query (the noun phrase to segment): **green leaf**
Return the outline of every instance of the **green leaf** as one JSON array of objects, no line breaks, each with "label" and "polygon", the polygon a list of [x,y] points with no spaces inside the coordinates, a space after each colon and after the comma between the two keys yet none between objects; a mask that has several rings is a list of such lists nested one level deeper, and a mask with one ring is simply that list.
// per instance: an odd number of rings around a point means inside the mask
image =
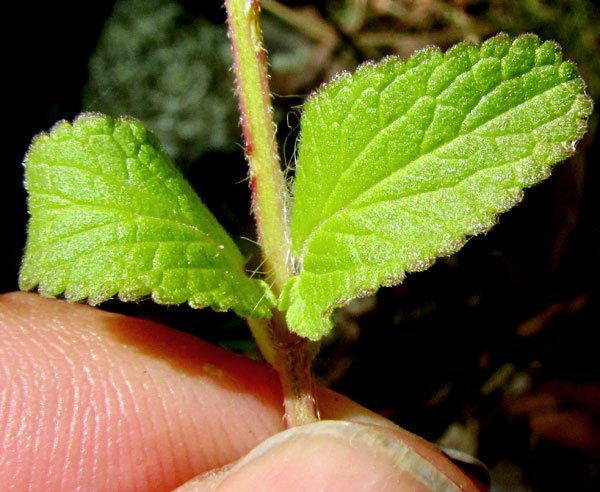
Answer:
[{"label": "green leaf", "polygon": [[489,229],[495,222],[497,215],[521,201],[523,190],[549,176],[552,165],[573,154],[576,141],[582,137],[592,105],[574,65],[563,61],[559,46],[551,42],[542,43],[535,35],[524,35],[513,41],[502,33],[478,47],[463,42],[444,54],[434,47],[417,52],[406,63],[395,57],[360,67],[354,75],[344,74],[320,90],[307,101],[302,119],[292,224],[292,249],[300,273],[286,284],[280,303],[294,332],[317,340],[330,329],[332,310],[356,297],[374,292],[381,286],[401,283],[406,273],[428,268],[436,257],[454,253],[464,244],[466,237]]},{"label": "green leaf", "polygon": [[163,304],[189,303],[194,308],[210,306],[217,310],[233,309],[242,316],[267,317],[275,300],[265,282],[248,279],[244,270],[244,261],[235,244],[204,205],[162,149],[157,139],[139,122],[125,117],[113,119],[103,115],[87,113],[79,116],[72,125],[65,121],[57,123],[49,133],[42,133],[35,138],[25,158],[26,186],[29,193],[29,212],[28,240],[20,276],[20,288],[29,290],[37,286],[41,294],[51,296],[63,294],[70,301],[88,299],[89,304],[97,304],[117,294],[121,300],[130,301],[151,295],[156,302]]}]

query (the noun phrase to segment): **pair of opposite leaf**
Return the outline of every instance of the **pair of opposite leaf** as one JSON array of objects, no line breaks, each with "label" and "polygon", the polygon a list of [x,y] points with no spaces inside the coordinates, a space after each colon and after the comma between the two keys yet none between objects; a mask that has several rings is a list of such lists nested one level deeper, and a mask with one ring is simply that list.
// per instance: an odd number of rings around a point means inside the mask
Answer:
[{"label": "pair of opposite leaf", "polygon": [[290,330],[316,341],[330,330],[332,310],[356,297],[402,281],[406,273],[429,267],[436,257],[458,251],[467,237],[492,227],[496,216],[520,201],[524,189],[547,177],[553,165],[569,156],[584,133],[592,105],[573,63],[563,61],[560,49],[554,42],[542,42],[532,34],[512,39],[502,33],[479,46],[462,43],[443,53],[435,47],[416,52],[407,62],[394,57],[361,66],[353,75],[343,74],[308,98],[302,118],[291,224],[292,252],[299,268],[277,300],[264,281],[247,277],[239,250],[166,155],[155,137],[137,120],[84,113],[71,124],[63,121],[34,139],[25,160],[30,217],[28,241],[20,275],[21,289],[37,288],[42,294],[98,303],[116,295],[126,301],[149,296],[162,305],[187,302],[194,307],[210,306],[218,310],[232,309],[242,317],[269,317],[273,306],[285,311]]}]

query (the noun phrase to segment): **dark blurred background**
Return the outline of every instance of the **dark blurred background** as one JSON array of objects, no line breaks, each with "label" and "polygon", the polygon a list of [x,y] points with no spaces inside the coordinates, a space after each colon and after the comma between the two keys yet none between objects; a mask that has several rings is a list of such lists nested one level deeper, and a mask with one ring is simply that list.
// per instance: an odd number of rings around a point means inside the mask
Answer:
[{"label": "dark blurred background", "polygon": [[[476,455],[492,469],[494,491],[600,491],[600,358],[596,332],[600,326],[597,284],[600,246],[598,142],[596,112],[575,157],[557,167],[550,179],[528,191],[522,204],[500,217],[499,224],[485,235],[471,240],[457,255],[441,259],[427,272],[410,275],[402,285],[381,290],[376,297],[362,299],[337,312],[338,326],[325,342],[315,370],[322,382],[430,440]],[[121,0],[98,2],[19,3],[11,16],[20,33],[5,39],[4,78],[10,88],[5,91],[5,160],[0,180],[3,217],[0,293],[16,289],[20,257],[25,242],[26,206],[21,163],[32,136],[85,110],[134,115],[153,129],[215,215],[236,238],[251,267],[258,263],[241,142],[225,26],[225,13],[219,1]],[[478,42],[502,30],[512,35],[528,31],[561,43],[566,57],[577,63],[595,102],[600,94],[600,12],[588,1],[369,0],[263,1],[263,24],[270,60],[280,142],[286,162],[292,164],[303,97],[340,70],[353,70],[360,62],[390,54],[405,56],[424,45],[437,44],[444,49],[464,39]],[[102,308],[154,319],[254,357],[256,350],[244,323],[231,314],[161,306],[146,301],[131,305],[109,300]]]}]

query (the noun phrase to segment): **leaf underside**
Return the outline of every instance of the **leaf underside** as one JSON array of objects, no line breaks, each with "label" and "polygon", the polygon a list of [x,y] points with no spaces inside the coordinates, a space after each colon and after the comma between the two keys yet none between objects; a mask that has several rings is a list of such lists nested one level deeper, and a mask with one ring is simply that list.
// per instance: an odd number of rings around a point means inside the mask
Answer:
[{"label": "leaf underside", "polygon": [[548,177],[552,166],[573,154],[576,141],[582,137],[592,105],[574,65],[563,61],[559,46],[552,42],[541,43],[535,35],[523,35],[513,41],[503,33],[478,46],[462,43],[443,53],[433,47],[417,52],[406,62],[394,57],[360,67],[354,75],[345,74],[319,90],[306,104],[302,118],[292,223],[292,249],[301,273],[289,281],[280,300],[280,308],[287,309],[287,322],[296,333],[317,340],[330,330],[332,310],[358,296],[372,293],[381,286],[401,283],[406,273],[428,268],[436,258],[460,250],[467,237],[489,229],[496,222],[496,216],[521,200],[524,189]]},{"label": "leaf underside", "polygon": [[72,124],[65,121],[57,123],[49,133],[42,133],[35,138],[25,158],[26,186],[29,193],[29,211],[28,240],[19,279],[21,289],[28,290],[35,288],[43,295],[54,296],[62,294],[71,302],[87,299],[90,304],[97,304],[117,295],[121,300],[131,301],[150,296],[159,304],[177,304],[186,302],[196,308],[210,306],[217,310],[233,309],[242,316],[267,317],[275,300],[263,281],[249,279],[244,272],[244,261],[238,249],[161,148],[157,139],[138,121],[124,117],[113,119],[103,115],[88,113],[80,115]]}]

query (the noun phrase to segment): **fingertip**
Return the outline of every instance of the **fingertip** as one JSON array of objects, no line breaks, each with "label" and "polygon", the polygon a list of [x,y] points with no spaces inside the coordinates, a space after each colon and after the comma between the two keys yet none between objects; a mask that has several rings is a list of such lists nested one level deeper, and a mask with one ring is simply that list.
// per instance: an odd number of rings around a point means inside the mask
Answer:
[{"label": "fingertip", "polygon": [[465,492],[482,492],[486,489],[462,473],[441,453],[415,436],[362,424],[336,421],[322,421],[317,423],[290,429],[268,439],[231,467],[213,474],[199,477],[179,488],[176,492],[233,492],[261,490],[260,492],[322,490],[330,492],[360,492],[374,491],[381,492],[440,492],[461,490]]}]

